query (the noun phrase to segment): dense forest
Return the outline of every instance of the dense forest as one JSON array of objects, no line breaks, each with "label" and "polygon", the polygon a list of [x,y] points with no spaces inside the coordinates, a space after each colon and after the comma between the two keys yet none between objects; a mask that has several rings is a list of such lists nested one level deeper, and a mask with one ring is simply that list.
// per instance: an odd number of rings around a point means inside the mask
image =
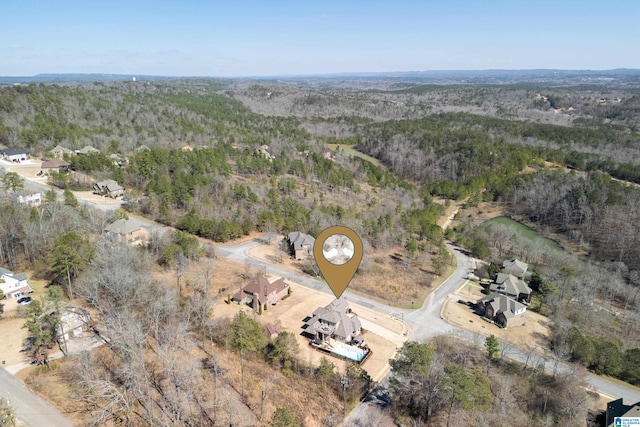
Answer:
[{"label": "dense forest", "polygon": [[[433,277],[439,275],[448,259],[445,237],[491,264],[511,256],[525,260],[535,272],[530,285],[536,292],[530,308],[548,316],[555,326],[548,346],[558,359],[580,363],[594,372],[640,384],[637,323],[640,319],[640,217],[640,106],[639,89],[601,86],[485,85],[431,85],[391,82],[261,82],[193,79],[170,81],[91,83],[0,87],[0,145],[28,148],[35,159],[48,159],[56,144],[75,150],[90,144],[100,152],[67,158],[74,173],[51,174],[50,183],[67,190],[62,201],[51,190],[40,206],[25,210],[5,185],[0,204],[0,265],[17,270],[26,269],[51,282],[45,298],[29,306],[25,313],[31,359],[47,365],[57,320],[50,309],[67,297],[82,300],[100,315],[101,328],[112,340],[97,352],[64,362],[54,375],[70,386],[69,394],[89,425],[216,424],[237,409],[217,395],[218,381],[234,388],[259,422],[275,425],[301,425],[309,408],[299,403],[311,400],[323,426],[341,421],[340,401],[352,407],[375,385],[365,371],[353,364],[346,372],[351,385],[346,397],[340,374],[328,359],[315,367],[298,358],[294,339],[285,332],[270,340],[252,318],[240,315],[232,320],[211,319],[214,302],[206,290],[211,277],[179,287],[152,279],[151,271],[178,272],[188,263],[204,257],[215,263],[215,250],[196,238],[222,243],[256,232],[275,233],[302,231],[315,235],[331,224],[345,224],[359,233],[376,258],[362,263],[361,272],[375,272],[376,263],[390,253],[404,261],[393,266]],[[572,375],[547,375],[537,365],[520,367],[502,358],[491,341],[481,351],[444,337],[429,343],[406,343],[391,363],[390,403],[384,414],[404,425],[444,425],[454,416],[470,425],[503,425],[510,423],[585,425],[585,395]],[[127,189],[125,210],[174,227],[176,232],[153,236],[144,249],[124,248],[100,235],[105,226],[126,212],[104,214],[79,204],[70,190],[89,189],[83,174],[93,180],[114,179]],[[488,205],[560,241],[567,251],[559,255],[521,239],[502,226],[483,227],[482,209]],[[256,376],[268,365],[269,379],[247,390],[236,364]],[[451,203],[462,206],[452,227],[445,232],[436,224]],[[330,149],[328,144],[347,144],[380,162]],[[302,383],[310,395],[288,403],[286,393]],[[269,382],[277,383],[281,393],[269,393]],[[313,398],[320,392],[327,402]]]}]

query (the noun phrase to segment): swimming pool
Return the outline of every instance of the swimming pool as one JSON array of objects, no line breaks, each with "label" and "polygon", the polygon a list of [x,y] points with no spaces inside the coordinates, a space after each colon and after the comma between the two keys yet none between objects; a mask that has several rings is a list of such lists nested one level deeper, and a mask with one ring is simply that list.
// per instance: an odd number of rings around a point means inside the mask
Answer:
[{"label": "swimming pool", "polygon": [[363,359],[364,355],[364,351],[361,350],[354,347],[349,347],[342,345],[338,345],[332,348],[332,352],[336,354],[351,360],[359,362]]}]

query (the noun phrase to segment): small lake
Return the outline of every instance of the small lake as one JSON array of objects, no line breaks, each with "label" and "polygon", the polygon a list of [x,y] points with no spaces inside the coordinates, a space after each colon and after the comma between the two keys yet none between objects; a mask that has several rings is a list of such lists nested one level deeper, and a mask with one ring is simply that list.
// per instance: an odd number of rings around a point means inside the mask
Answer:
[{"label": "small lake", "polygon": [[528,239],[532,241],[539,240],[550,250],[555,251],[563,251],[564,249],[556,242],[550,239],[541,236],[534,230],[521,223],[507,217],[496,217],[482,223],[482,227],[486,227],[492,224],[500,224],[508,227],[512,229],[520,236]]}]

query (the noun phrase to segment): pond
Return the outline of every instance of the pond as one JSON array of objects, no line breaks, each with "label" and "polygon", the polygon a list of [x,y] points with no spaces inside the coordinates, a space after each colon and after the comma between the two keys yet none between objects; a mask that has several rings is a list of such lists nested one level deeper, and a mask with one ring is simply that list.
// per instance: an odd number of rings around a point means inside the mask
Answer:
[{"label": "pond", "polygon": [[554,251],[563,251],[564,249],[556,242],[540,235],[534,230],[521,223],[507,217],[497,217],[483,222],[481,227],[486,227],[492,224],[500,224],[508,227],[512,229],[520,236],[532,241],[540,240],[547,249]]}]

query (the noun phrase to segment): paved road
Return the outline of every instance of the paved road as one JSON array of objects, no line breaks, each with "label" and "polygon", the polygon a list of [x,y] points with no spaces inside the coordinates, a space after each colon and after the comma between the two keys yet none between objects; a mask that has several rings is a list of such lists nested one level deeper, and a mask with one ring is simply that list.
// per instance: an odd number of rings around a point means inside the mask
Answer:
[{"label": "paved road", "polygon": [[9,399],[14,410],[18,420],[28,426],[37,427],[47,426],[56,427],[73,427],[74,425],[69,419],[64,416],[53,406],[29,390],[21,380],[8,373],[4,368],[0,367],[0,393],[3,398]]},{"label": "paved road", "polygon": [[[427,342],[430,338],[440,335],[450,335],[480,346],[484,345],[484,338],[454,325],[448,323],[440,317],[440,312],[443,305],[453,292],[463,284],[466,276],[472,267],[472,260],[463,250],[447,243],[449,251],[456,257],[457,267],[453,274],[425,300],[420,308],[416,310],[409,310],[392,307],[345,290],[345,297],[350,301],[389,315],[403,319],[411,328],[410,339],[421,342]],[[217,248],[217,253],[230,259],[242,263],[247,263],[253,267],[264,270],[270,274],[287,277],[295,282],[328,294],[332,294],[328,286],[323,282],[303,274],[297,273],[254,259],[246,254],[249,249],[266,241],[254,240],[237,245]],[[640,393],[636,390],[593,374],[585,373],[585,380],[593,389],[613,397],[622,397],[627,404],[635,403],[640,401]],[[555,361],[550,354],[546,359],[536,355],[532,356],[521,350],[514,348],[505,356],[523,363],[527,362],[531,365],[538,365],[544,363],[546,371],[550,373],[555,371],[560,373],[573,372],[573,367],[569,364]]]},{"label": "paved road", "polygon": [[[481,346],[485,340],[459,327],[447,323],[440,316],[440,311],[447,298],[464,282],[464,278],[471,268],[472,260],[461,250],[450,244],[446,244],[456,258],[457,267],[453,274],[423,302],[422,306],[416,310],[409,310],[392,307],[348,291],[344,294],[346,299],[355,303],[398,318],[402,318],[411,328],[410,338],[417,341],[424,342],[437,335],[452,335]],[[244,263],[273,275],[282,276],[308,287],[332,295],[330,289],[323,281],[311,278],[307,275],[290,271],[286,269],[254,259],[247,255],[248,249],[257,245],[265,243],[265,240],[255,240],[236,245],[216,248],[217,253],[237,262]],[[640,392],[604,378],[591,374],[586,374],[585,378],[588,384],[596,390],[613,397],[622,397],[627,404],[634,403],[640,401]],[[547,360],[538,357],[536,363],[544,363],[547,371],[567,372],[571,369],[569,365],[562,363],[556,363],[551,357]],[[152,230],[166,230],[166,228],[150,220],[135,218],[136,222]],[[524,362],[528,359],[525,351],[515,349],[509,354],[510,358]],[[8,163],[0,161],[0,167],[11,167]],[[106,209],[116,208],[110,206]]]},{"label": "paved road", "polygon": [[[40,162],[32,161],[26,163],[16,164],[4,160],[0,160],[0,175],[10,171],[18,173],[24,180],[24,191],[34,193],[40,192],[43,197],[46,192],[53,189],[56,193],[59,199],[63,199],[63,191],[56,187],[48,185],[43,178],[36,178],[33,174],[32,168]],[[122,206],[120,201],[93,195],[88,192],[75,192],[76,197],[81,204],[92,207],[104,211],[112,211]]]}]

